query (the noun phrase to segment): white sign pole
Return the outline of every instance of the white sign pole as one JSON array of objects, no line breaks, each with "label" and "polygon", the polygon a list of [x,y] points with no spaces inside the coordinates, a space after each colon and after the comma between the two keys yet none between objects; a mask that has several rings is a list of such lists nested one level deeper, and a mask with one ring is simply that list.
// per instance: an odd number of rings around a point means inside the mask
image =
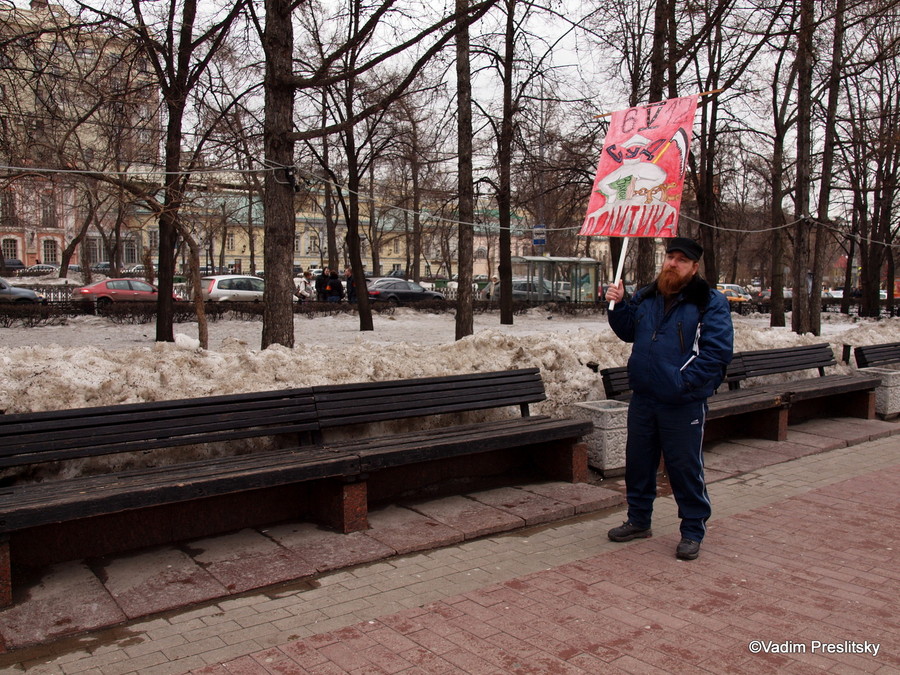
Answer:
[{"label": "white sign pole", "polygon": [[[628,237],[623,237],[621,250],[618,262],[614,283],[614,285],[618,285],[622,275],[626,255],[627,247],[627,243],[630,238]],[[613,310],[615,305],[615,301],[611,301],[609,304],[609,311]]]}]

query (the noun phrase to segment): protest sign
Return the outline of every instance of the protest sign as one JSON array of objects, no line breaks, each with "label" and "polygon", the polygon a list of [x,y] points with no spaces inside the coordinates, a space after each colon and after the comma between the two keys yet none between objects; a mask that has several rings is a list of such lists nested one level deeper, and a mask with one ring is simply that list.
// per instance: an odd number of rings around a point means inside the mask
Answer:
[{"label": "protest sign", "polygon": [[579,234],[585,236],[658,237],[672,237],[677,235],[677,225],[684,175],[687,164],[689,145],[698,96],[694,95],[631,108],[613,113],[595,177],[586,217]]}]

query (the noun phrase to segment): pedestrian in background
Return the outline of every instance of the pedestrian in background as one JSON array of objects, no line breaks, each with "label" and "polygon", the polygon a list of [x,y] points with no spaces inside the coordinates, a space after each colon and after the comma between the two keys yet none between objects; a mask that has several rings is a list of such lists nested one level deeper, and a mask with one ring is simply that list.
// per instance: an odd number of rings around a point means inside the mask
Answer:
[{"label": "pedestrian in background", "polygon": [[322,302],[327,301],[326,287],[328,283],[330,275],[330,269],[325,267],[315,281],[315,286],[317,301]]},{"label": "pedestrian in background", "polygon": [[302,274],[300,278],[296,280],[296,294],[301,302],[306,302],[312,299],[314,292],[312,273],[308,270]]},{"label": "pedestrian in background", "polygon": [[344,296],[344,289],[342,283],[336,270],[330,271],[330,275],[325,288],[326,301],[332,303],[340,303]]},{"label": "pedestrian in background", "polygon": [[355,281],[352,273],[352,269],[348,267],[345,270],[344,277],[345,275],[345,290],[348,302],[351,303],[356,303],[357,300],[356,287]]}]

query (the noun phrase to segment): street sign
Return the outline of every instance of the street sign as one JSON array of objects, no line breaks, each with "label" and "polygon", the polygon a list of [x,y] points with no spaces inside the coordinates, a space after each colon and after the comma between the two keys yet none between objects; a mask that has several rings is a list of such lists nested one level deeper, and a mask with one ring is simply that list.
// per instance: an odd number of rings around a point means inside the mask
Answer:
[{"label": "street sign", "polygon": [[546,236],[547,226],[544,224],[536,224],[533,228],[533,246],[542,246],[546,245]]}]

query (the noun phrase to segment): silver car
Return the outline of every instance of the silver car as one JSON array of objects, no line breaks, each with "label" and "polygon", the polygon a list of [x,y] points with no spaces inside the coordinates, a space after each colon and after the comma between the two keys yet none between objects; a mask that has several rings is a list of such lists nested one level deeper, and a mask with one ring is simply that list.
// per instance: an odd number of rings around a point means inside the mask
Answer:
[{"label": "silver car", "polygon": [[203,300],[213,302],[262,302],[265,290],[265,281],[258,277],[247,275],[215,275],[201,278],[201,291]]}]

